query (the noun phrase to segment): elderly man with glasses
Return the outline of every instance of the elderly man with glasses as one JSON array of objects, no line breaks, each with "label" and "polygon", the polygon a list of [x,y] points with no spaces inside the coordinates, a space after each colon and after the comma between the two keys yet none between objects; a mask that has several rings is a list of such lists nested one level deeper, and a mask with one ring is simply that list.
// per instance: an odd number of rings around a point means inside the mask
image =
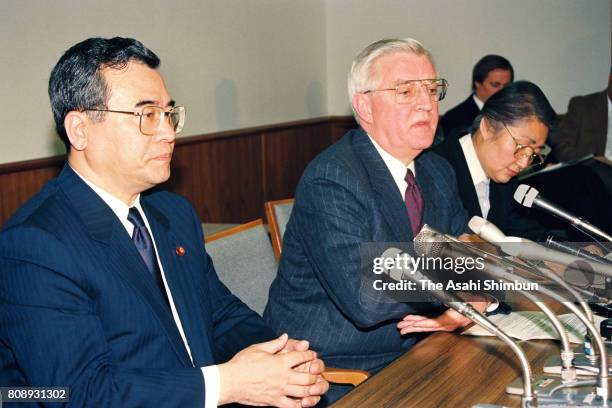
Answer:
[{"label": "elderly man with glasses", "polygon": [[200,221],[191,205],[179,196],[151,188],[167,180],[176,136],[185,122],[185,109],[174,104],[157,69],[160,58],[136,40],[123,38],[91,38],[73,46],[60,59],[50,76],[49,92],[57,130],[68,151],[68,161],[58,178],[50,182],[9,220],[0,234],[0,386],[68,387],[64,400],[77,407],[210,407],[233,402],[262,406],[299,407],[315,405],[329,385],[320,375],[325,367],[305,341],[289,340],[286,334],[279,336],[220,282],[204,246]]},{"label": "elderly man with glasses", "polygon": [[[395,300],[382,293],[362,292],[361,259],[363,245],[373,242],[411,242],[425,222],[442,232],[457,236],[467,231],[467,214],[461,204],[452,170],[448,162],[433,153],[424,151],[432,144],[438,120],[438,103],[445,95],[447,83],[437,75],[430,53],[414,38],[375,41],[354,58],[348,81],[349,96],[359,128],[351,131],[312,161],[305,171],[297,188],[293,211],[285,232],[279,273],[272,285],[264,318],[279,332],[287,331],[291,336],[306,336],[328,364],[377,372],[414,345],[419,337],[415,332],[446,330],[450,331],[468,323],[457,313],[427,303],[408,303]],[[332,386],[324,401],[331,402],[350,389]],[[483,311],[487,304],[481,301],[478,306]]]}]

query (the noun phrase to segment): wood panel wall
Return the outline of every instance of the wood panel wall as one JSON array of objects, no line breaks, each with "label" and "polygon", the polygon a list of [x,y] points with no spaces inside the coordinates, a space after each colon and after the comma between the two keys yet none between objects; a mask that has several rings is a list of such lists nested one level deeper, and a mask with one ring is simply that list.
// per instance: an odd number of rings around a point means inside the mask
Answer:
[{"label": "wood panel wall", "polygon": [[[263,202],[291,197],[305,167],[317,154],[337,140],[347,131],[357,126],[352,117],[342,117],[326,117],[177,139],[173,158],[171,179],[162,187],[184,196],[192,202],[203,222],[241,223],[264,217]],[[0,165],[0,226],[25,202],[32,196],[50,179],[57,176],[64,164],[65,155],[49,158]]]}]

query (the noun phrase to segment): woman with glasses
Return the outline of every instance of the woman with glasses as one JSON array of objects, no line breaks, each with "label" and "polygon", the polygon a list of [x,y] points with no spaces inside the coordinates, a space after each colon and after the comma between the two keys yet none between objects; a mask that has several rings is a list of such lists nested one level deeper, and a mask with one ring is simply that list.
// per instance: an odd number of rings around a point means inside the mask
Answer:
[{"label": "woman with glasses", "polygon": [[461,199],[470,217],[476,215],[484,217],[496,225],[508,235],[515,235],[538,240],[545,239],[550,232],[535,221],[526,217],[512,198],[518,184],[516,175],[528,168],[541,165],[544,159],[542,155],[549,132],[556,122],[556,114],[546,97],[538,86],[528,81],[518,81],[504,88],[489,98],[484,105],[480,115],[474,120],[471,133],[458,138],[448,138],[434,148],[436,152],[446,158],[454,168]]}]

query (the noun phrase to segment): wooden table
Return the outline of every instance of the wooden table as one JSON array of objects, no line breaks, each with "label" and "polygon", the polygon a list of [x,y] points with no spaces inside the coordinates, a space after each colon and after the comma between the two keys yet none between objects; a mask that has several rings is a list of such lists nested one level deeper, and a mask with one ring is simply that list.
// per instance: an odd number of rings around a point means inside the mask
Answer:
[{"label": "wooden table", "polygon": [[[520,396],[510,395],[505,392],[506,386],[522,374],[518,358],[502,341],[495,337],[479,337],[465,336],[455,333],[438,332],[431,335],[419,343],[409,351],[335,403],[333,408],[356,407],[401,407],[436,408],[445,407],[460,408],[471,407],[479,403],[497,404],[509,407],[520,407]],[[546,356],[560,353],[560,342],[551,340],[533,340],[518,343],[526,354],[534,375],[541,374]]]}]

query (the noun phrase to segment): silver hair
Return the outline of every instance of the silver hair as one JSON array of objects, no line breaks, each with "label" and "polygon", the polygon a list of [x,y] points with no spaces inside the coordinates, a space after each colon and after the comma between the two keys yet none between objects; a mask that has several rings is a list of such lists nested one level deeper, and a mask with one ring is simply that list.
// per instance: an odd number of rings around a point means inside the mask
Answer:
[{"label": "silver hair", "polygon": [[[435,68],[435,64],[431,53],[417,40],[409,38],[403,39],[385,39],[374,42],[365,48],[354,58],[348,77],[348,95],[352,105],[353,96],[357,93],[366,91],[379,84],[372,83],[378,78],[372,78],[372,66],[377,59],[383,56],[398,53],[408,53],[426,56]],[[358,123],[360,121],[357,113],[353,107],[353,113]]]}]

